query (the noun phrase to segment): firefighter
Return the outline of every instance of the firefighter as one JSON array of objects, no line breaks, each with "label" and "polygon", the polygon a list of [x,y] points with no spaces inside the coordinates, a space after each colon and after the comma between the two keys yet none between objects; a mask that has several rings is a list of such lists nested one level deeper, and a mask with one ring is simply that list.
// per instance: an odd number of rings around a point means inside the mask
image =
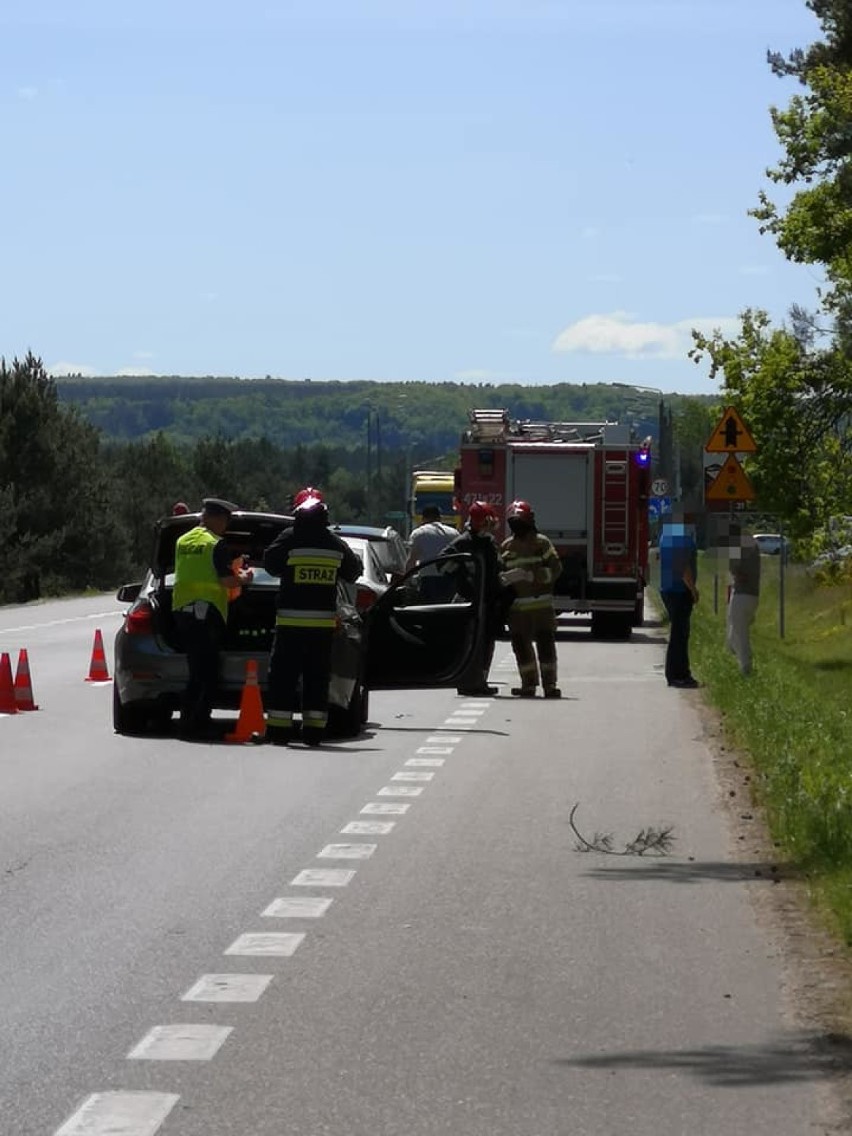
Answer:
[{"label": "firefighter", "polygon": [[216,498],[207,498],[198,524],[177,539],[175,547],[175,576],[172,602],[175,626],[187,658],[189,680],[182,698],[179,728],[183,737],[202,738],[210,733],[212,706],[218,682],[218,659],[227,621],[229,590],[249,583],[253,577],[252,569],[235,570],[232,564],[233,557],[223,539],[232,513],[238,508],[231,502]]},{"label": "firefighter", "polygon": [[[479,560],[484,578],[484,626],[482,630],[482,643],[461,678],[457,690],[460,696],[494,696],[499,688],[488,684],[488,676],[493,656],[496,639],[504,625],[503,602],[505,591],[500,580],[500,556],[493,533],[497,523],[497,516],[492,506],[482,501],[475,501],[469,508],[467,521],[462,532],[446,546],[442,555],[458,552],[469,552]],[[466,599],[473,599],[467,577],[457,569],[452,571],[458,592]]]},{"label": "firefighter", "polygon": [[299,686],[301,682],[302,740],[309,746],[320,745],[327,721],[332,642],[336,621],[338,577],[353,584],[362,572],[361,560],[343,540],[329,530],[328,512],[321,492],[308,486],[293,497],[294,522],[269,545],[264,557],[264,569],[280,579],[274,640],[270,660],[267,702],[267,725],[269,741],[284,746],[293,738],[294,713],[299,709]]},{"label": "firefighter", "polygon": [[515,596],[509,609],[508,620],[511,642],[520,675],[521,685],[512,689],[512,694],[522,697],[535,697],[540,675],[545,698],[561,698],[561,692],[557,685],[556,620],[553,602],[553,587],[563,568],[557,553],[549,538],[537,531],[533,509],[527,501],[515,500],[506,512],[507,523],[512,535],[504,541],[501,550],[504,568],[503,581],[513,588]]}]

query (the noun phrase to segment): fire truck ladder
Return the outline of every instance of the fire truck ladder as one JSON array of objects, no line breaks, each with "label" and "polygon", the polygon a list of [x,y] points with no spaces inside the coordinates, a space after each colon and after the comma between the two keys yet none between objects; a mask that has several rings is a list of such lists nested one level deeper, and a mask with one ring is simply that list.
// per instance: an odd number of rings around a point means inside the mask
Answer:
[{"label": "fire truck ladder", "polygon": [[623,558],[628,554],[630,529],[629,522],[629,461],[627,457],[623,459],[609,459],[605,457],[601,500],[603,545],[605,556]]}]

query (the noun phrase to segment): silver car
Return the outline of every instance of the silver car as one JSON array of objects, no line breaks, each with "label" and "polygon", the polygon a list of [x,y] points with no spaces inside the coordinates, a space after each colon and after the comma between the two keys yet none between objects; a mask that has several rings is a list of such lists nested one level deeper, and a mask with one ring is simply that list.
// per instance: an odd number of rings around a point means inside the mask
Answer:
[{"label": "silver car", "polygon": [[[475,561],[460,553],[464,570],[478,582],[474,601],[437,605],[420,605],[411,602],[416,593],[416,572],[387,589],[367,611],[358,612],[344,584],[338,589],[338,623],[332,653],[332,676],[329,694],[329,733],[355,737],[368,719],[369,689],[454,686],[473,655],[483,626],[482,576]],[[188,669],[171,612],[175,546],[178,537],[199,523],[199,514],[165,517],[156,526],[151,564],[142,582],[123,586],[116,597],[130,606],[114,641],[113,725],[118,734],[166,732],[188,681]],[[256,661],[261,692],[266,690],[269,654],[274,630],[278,581],[261,568],[265,549],[293,519],[279,514],[240,512],[232,514],[225,539],[230,549],[254,570],[254,579],[230,604],[214,709],[238,708],[249,659]]]}]

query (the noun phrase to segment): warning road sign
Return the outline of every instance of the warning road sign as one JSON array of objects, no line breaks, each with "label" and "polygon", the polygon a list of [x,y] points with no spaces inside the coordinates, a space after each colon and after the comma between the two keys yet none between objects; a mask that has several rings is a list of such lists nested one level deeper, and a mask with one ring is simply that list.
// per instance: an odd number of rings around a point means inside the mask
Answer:
[{"label": "warning road sign", "polygon": [[756,496],[753,486],[734,455],[730,454],[726,459],[719,473],[705,491],[705,502],[730,502],[753,501]]},{"label": "warning road sign", "polygon": [[711,453],[753,453],[757,452],[757,446],[752,436],[735,408],[727,407],[705,446],[705,451]]}]

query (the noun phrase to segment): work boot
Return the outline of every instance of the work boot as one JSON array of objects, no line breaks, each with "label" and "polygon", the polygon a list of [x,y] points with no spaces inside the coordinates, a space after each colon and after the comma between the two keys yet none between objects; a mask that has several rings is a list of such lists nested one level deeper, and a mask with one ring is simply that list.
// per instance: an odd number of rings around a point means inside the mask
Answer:
[{"label": "work boot", "polygon": [[490,697],[498,694],[498,687],[489,685],[482,685],[482,686],[458,688],[457,692],[459,696],[472,697]]},{"label": "work boot", "polygon": [[544,689],[544,697],[547,699],[560,699],[562,695],[561,689],[555,686],[552,686]]},{"label": "work boot", "polygon": [[310,728],[306,730],[302,730],[302,740],[305,745],[312,748],[318,747],[322,744],[323,738],[323,733],[319,730]]},{"label": "work boot", "polygon": [[287,746],[293,739],[293,730],[281,727],[267,727],[266,736],[266,741],[270,744],[278,746]]},{"label": "work boot", "polygon": [[511,695],[524,698],[535,698],[536,694],[536,688],[534,687],[520,686],[522,687],[515,687],[511,688]]}]

